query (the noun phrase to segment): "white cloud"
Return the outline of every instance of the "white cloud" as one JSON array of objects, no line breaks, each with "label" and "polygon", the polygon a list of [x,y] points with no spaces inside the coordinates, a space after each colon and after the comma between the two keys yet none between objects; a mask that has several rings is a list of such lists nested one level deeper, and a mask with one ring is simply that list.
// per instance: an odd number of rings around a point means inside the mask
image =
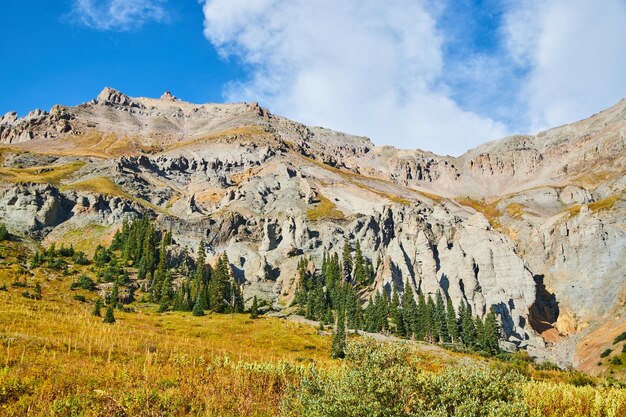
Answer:
[{"label": "white cloud", "polygon": [[526,115],[530,129],[535,130],[567,123],[583,118],[614,104],[626,95],[626,56],[624,42],[626,38],[626,3],[622,0],[555,0],[547,2],[535,0],[523,3],[515,2],[506,13],[504,27],[508,48],[517,63],[528,67],[528,76],[520,92],[520,100],[526,104]]},{"label": "white cloud", "polygon": [[251,67],[251,78],[245,82],[231,83],[226,90],[227,100],[254,100],[262,102],[275,112],[306,123],[320,125],[370,137],[378,144],[390,144],[403,148],[420,148],[441,153],[458,154],[479,143],[505,135],[507,130],[504,124],[463,109],[452,99],[448,88],[442,82],[444,64],[442,51],[443,37],[437,28],[434,13],[419,1],[403,0],[384,2],[373,0],[345,0],[341,2],[326,0],[206,0],[204,6],[205,34],[223,56],[236,56]]},{"label": "white cloud", "polygon": [[137,29],[141,27],[146,23],[151,21],[160,22],[166,21],[168,16],[163,6],[164,0],[74,0],[73,10],[73,14],[82,24],[95,29],[105,31],[125,31]]}]

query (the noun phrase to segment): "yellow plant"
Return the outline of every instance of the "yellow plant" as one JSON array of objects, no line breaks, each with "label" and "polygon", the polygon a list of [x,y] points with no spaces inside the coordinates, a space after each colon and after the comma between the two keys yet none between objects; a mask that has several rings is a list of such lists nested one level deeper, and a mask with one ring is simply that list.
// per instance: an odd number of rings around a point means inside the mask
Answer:
[{"label": "yellow plant", "polygon": [[345,218],[344,213],[337,209],[335,204],[333,203],[327,198],[320,193],[317,193],[317,197],[320,201],[318,205],[312,208],[307,211],[307,218],[312,221],[317,221],[322,219],[341,220]]},{"label": "yellow plant", "polygon": [[40,166],[25,168],[0,167],[0,179],[4,179],[16,183],[27,183],[25,182],[58,184],[62,180],[70,176],[84,166],[86,162],[78,161],[73,163],[54,165]]}]

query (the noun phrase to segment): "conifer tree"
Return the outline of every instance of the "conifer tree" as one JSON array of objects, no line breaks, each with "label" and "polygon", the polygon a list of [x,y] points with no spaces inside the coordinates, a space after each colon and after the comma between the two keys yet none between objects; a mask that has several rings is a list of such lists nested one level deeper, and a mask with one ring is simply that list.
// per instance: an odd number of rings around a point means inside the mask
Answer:
[{"label": "conifer tree", "polygon": [[116,322],[116,320],[114,316],[114,310],[113,305],[109,305],[107,308],[104,319],[103,320],[104,323],[112,324]]},{"label": "conifer tree", "polygon": [[199,294],[195,301],[194,306],[192,310],[192,315],[195,316],[205,316],[204,311],[202,303],[202,298],[201,294]]},{"label": "conifer tree", "polygon": [[345,301],[346,311],[347,324],[348,328],[353,329],[357,329],[361,327],[361,308],[360,301],[358,295],[355,290],[352,286],[348,286],[346,293]]},{"label": "conifer tree", "polygon": [[486,343],[484,329],[484,324],[479,316],[474,316],[474,326],[476,334],[475,345],[474,343],[474,348],[478,351],[486,352]]},{"label": "conifer tree", "polygon": [[447,296],[446,305],[446,325],[449,337],[450,337],[450,341],[455,343],[459,341],[459,327],[455,310],[451,299]]},{"label": "conifer tree", "polygon": [[426,316],[425,320],[426,326],[426,340],[431,343],[435,343],[439,340],[438,326],[436,322],[436,307],[431,294],[429,294],[427,303],[426,308]]},{"label": "conifer tree", "polygon": [[117,308],[119,304],[119,287],[117,283],[118,282],[115,282],[112,289],[110,296],[109,304],[110,304],[114,307],[112,308]]},{"label": "conifer tree", "polygon": [[33,299],[37,300],[41,300],[42,298],[42,291],[41,286],[39,282],[36,282],[35,285],[34,290]]},{"label": "conifer tree", "polygon": [[435,311],[435,317],[436,325],[438,329],[439,341],[443,343],[446,342],[450,342],[450,338],[447,327],[446,316],[446,310],[442,294],[439,289],[436,294]]},{"label": "conifer tree", "polygon": [[369,278],[367,268],[364,257],[362,253],[360,242],[357,240],[355,245],[354,268],[354,280],[356,284],[363,287],[369,284]]},{"label": "conifer tree", "polygon": [[427,335],[427,326],[428,322],[427,318],[428,314],[427,307],[424,295],[421,290],[418,294],[417,312],[415,322],[415,338],[422,341],[426,339]]},{"label": "conifer tree", "polygon": [[195,272],[192,278],[191,289],[191,294],[194,300],[201,296],[205,299],[202,301],[208,305],[208,301],[202,293],[206,291],[207,278],[205,265],[206,261],[205,257],[204,240],[201,240],[198,247],[198,254],[195,263]]},{"label": "conifer tree", "polygon": [[500,350],[499,343],[500,330],[497,318],[495,313],[493,309],[486,315],[483,329],[484,335],[484,340],[483,344],[486,351],[493,355],[497,354]]},{"label": "conifer tree", "polygon": [[330,307],[327,307],[323,317],[320,321],[322,323],[327,325],[331,325],[333,323],[334,317],[332,311]]},{"label": "conifer tree", "polygon": [[222,313],[226,312],[229,306],[230,294],[230,270],[229,261],[225,253],[218,258],[215,270],[209,284],[209,305],[212,310],[218,313]]},{"label": "conifer tree", "polygon": [[346,282],[351,282],[352,266],[351,248],[349,240],[345,238],[344,242],[343,253],[342,258],[343,272],[342,279]]},{"label": "conifer tree", "polygon": [[4,224],[0,224],[0,241],[4,241],[9,239],[9,233],[5,225]]},{"label": "conifer tree", "polygon": [[259,314],[258,307],[258,302],[256,294],[253,298],[252,306],[251,307],[250,318],[254,319],[258,318]]},{"label": "conifer tree", "polygon": [[460,331],[460,336],[464,346],[468,348],[472,348],[476,343],[476,330],[475,325],[470,306],[463,303],[459,309]]},{"label": "conifer tree", "polygon": [[346,330],[345,317],[342,307],[338,311],[336,324],[332,342],[332,350],[331,354],[333,358],[340,358],[340,359],[345,357],[346,343]]},{"label": "conifer tree", "polygon": [[102,302],[100,298],[99,298],[95,300],[94,307],[92,311],[92,315],[96,317],[100,317],[101,316],[101,312]]},{"label": "conifer tree", "polygon": [[238,284],[233,280],[231,284],[232,311],[236,313],[243,313],[244,309],[244,301],[242,293],[240,288]]},{"label": "conifer tree", "polygon": [[402,309],[403,321],[405,329],[405,334],[409,339],[415,334],[417,313],[417,306],[414,298],[414,294],[412,289],[407,280],[404,285],[404,291],[402,303]]}]

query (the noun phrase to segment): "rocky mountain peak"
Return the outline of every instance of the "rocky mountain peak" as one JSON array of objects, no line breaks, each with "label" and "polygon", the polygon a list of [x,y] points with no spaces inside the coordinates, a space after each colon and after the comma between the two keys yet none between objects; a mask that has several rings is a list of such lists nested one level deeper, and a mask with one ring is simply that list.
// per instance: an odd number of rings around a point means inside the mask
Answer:
[{"label": "rocky mountain peak", "polygon": [[173,95],[172,95],[170,91],[165,91],[160,98],[161,100],[166,101],[175,101],[179,99]]},{"label": "rocky mountain peak", "polygon": [[130,97],[115,89],[110,87],[105,87],[100,94],[96,97],[96,103],[102,105],[110,105],[129,106],[133,104],[133,101]]}]

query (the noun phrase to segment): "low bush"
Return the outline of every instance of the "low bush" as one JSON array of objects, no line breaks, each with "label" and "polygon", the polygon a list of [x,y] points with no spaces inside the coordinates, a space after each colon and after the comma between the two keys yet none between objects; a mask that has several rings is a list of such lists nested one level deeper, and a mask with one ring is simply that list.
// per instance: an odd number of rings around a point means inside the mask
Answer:
[{"label": "low bush", "polygon": [[309,376],[304,376],[299,386],[292,387],[283,404],[282,416],[335,416],[349,417],[365,416],[372,417],[397,416],[529,416],[528,410],[523,401],[520,386],[527,380],[522,376],[513,372],[505,374],[493,369],[476,366],[449,367],[441,375],[420,370],[410,360],[408,348],[403,344],[383,344],[366,340],[351,343],[347,349],[346,367],[324,372],[313,371]]},{"label": "low bush", "polygon": [[79,276],[79,277],[76,281],[72,282],[71,286],[69,287],[73,290],[80,289],[91,291],[95,289],[96,285],[94,281],[86,275],[83,274]]}]

